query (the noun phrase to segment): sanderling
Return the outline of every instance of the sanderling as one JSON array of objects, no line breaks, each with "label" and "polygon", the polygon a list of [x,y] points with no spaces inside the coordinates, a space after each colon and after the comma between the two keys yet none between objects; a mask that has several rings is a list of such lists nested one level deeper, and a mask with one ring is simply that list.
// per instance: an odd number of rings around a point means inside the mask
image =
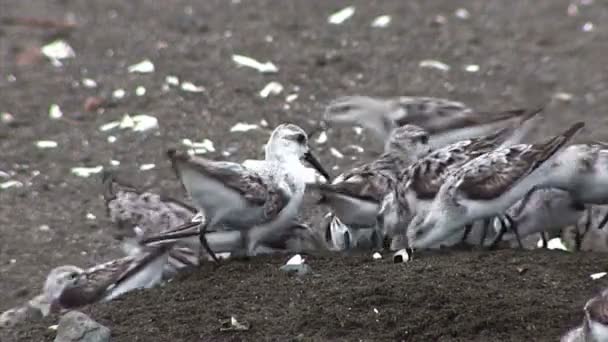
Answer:
[{"label": "sanderling", "polygon": [[[586,212],[587,207],[573,200],[569,192],[553,188],[547,188],[534,191],[527,202],[520,200],[508,209],[506,213],[513,221],[517,227],[517,231],[521,239],[529,235],[540,233],[543,241],[543,247],[547,247],[547,238],[544,234],[559,234],[565,227],[577,224]],[[501,240],[511,240],[517,237],[514,233],[504,233]],[[499,234],[501,230],[496,230]]]},{"label": "sanderling", "polygon": [[44,286],[44,292],[51,304],[51,310],[69,309],[79,307],[99,301],[106,301],[111,300],[122,294],[137,288],[149,288],[161,282],[163,266],[167,261],[170,244],[166,244],[155,248],[149,248],[136,256],[129,256],[98,265],[85,270],[75,266],[69,265],[60,266],[52,270],[47,277]]},{"label": "sanderling", "polygon": [[[436,150],[415,162],[401,173],[397,179],[394,191],[384,198],[377,219],[384,232],[392,237],[398,234],[405,234],[405,228],[413,215],[426,212],[445,180],[451,172],[471,160],[481,155],[492,151],[500,147],[505,147],[517,143],[522,139],[521,130],[530,130],[537,122],[539,110],[535,112],[531,111],[527,116],[521,117],[517,125],[506,127],[490,135],[463,140],[445,146]],[[489,218],[485,224],[489,225]]]},{"label": "sanderling", "polygon": [[560,175],[559,180],[556,187],[569,191],[573,198],[581,203],[596,204],[608,204],[608,148],[604,143],[598,144],[578,144],[569,146],[557,155],[553,163],[554,167],[559,169]]},{"label": "sanderling", "polygon": [[[482,155],[467,163],[450,175],[440,189],[431,205],[427,215],[416,215],[411,222],[407,232],[409,244],[414,248],[424,248],[437,243],[476,220],[488,218],[502,214],[535,187],[551,187],[556,179],[560,176],[559,171],[546,162],[556,155],[573,136],[584,127],[584,122],[578,122],[559,135],[537,144],[523,144],[502,148]],[[508,226],[503,224],[503,230]]]},{"label": "sanderling", "polygon": [[578,327],[571,330],[560,339],[561,342],[593,342],[608,341],[608,290],[604,290],[601,294],[589,300],[584,307],[584,316],[583,323]]},{"label": "sanderling", "polygon": [[[271,231],[288,227],[296,216],[303,198],[307,180],[300,177],[303,165],[299,159],[304,158],[326,178],[330,179],[329,175],[311,153],[306,133],[298,126],[291,124],[281,124],[274,130],[265,147],[265,163],[256,163],[254,168],[248,168],[236,163],[210,160],[193,156],[173,150],[168,150],[168,156],[177,175],[196,207],[204,213],[206,218],[201,225],[200,234],[200,241],[205,250],[217,261],[217,259],[205,240],[205,233],[208,227],[215,228],[223,225],[225,229],[247,230],[255,226]],[[246,251],[253,251],[257,240],[243,241]],[[244,237],[253,237],[248,234],[243,234]]]},{"label": "sanderling", "polygon": [[[147,191],[141,190],[136,187],[118,179],[115,175],[106,171],[102,176],[104,191],[104,200],[108,217],[118,228],[114,236],[120,241],[123,251],[128,255],[139,254],[143,246],[139,241],[146,238],[183,225],[192,226],[200,224],[197,214],[196,208],[182,201],[166,196]],[[182,241],[177,241],[169,253],[169,259],[162,274],[164,279],[171,278],[177,271],[185,267],[198,265],[198,258],[200,250],[200,243],[192,244],[186,244]]]},{"label": "sanderling", "polygon": [[308,188],[318,189],[322,196],[319,203],[328,205],[342,222],[353,229],[370,227],[374,226],[380,203],[388,191],[392,188],[399,173],[413,162],[431,151],[428,141],[428,134],[421,128],[411,125],[405,125],[396,129],[391,133],[391,137],[387,143],[387,151],[374,161],[355,168],[339,176],[330,184],[309,184]]},{"label": "sanderling", "polygon": [[[247,230],[230,230],[210,232],[205,232],[205,238],[211,250],[216,254],[220,253],[234,255],[238,255],[243,252],[242,241],[257,241],[255,248],[247,254],[251,255],[268,254],[280,252],[291,252],[295,253],[316,251],[329,249],[327,245],[320,234],[307,225],[299,223],[294,223],[283,229],[274,231],[255,226]],[[199,224],[195,225],[185,225],[176,229],[163,232],[155,236],[150,236],[141,240],[140,244],[147,246],[153,246],[159,243],[181,242],[185,245],[190,245],[196,243],[200,245],[199,238]],[[247,233],[250,237],[242,237]]]},{"label": "sanderling", "polygon": [[478,112],[459,102],[439,98],[423,97],[378,98],[366,96],[345,96],[332,101],[325,110],[324,116],[326,121],[335,123],[352,124],[358,124],[370,130],[377,139],[384,142],[393,128],[407,124],[415,124],[427,130],[431,136],[430,144],[434,149],[457,141],[488,134],[512,122],[518,118],[529,114],[528,110],[519,109],[496,112]]}]

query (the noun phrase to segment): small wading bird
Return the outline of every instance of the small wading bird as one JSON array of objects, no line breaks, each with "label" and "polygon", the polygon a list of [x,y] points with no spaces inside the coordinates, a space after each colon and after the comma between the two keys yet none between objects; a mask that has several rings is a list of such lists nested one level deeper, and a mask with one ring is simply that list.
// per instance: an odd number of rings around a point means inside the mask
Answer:
[{"label": "small wading bird", "polygon": [[173,167],[181,182],[197,208],[205,214],[205,219],[200,228],[200,243],[216,262],[217,258],[209,247],[204,235],[209,227],[214,228],[222,226],[226,229],[239,230],[248,230],[255,226],[257,230],[250,232],[257,234],[243,234],[243,248],[249,252],[254,250],[259,239],[257,235],[266,235],[270,232],[288,228],[296,217],[305,191],[306,181],[302,171],[304,166],[299,159],[304,158],[329,181],[329,175],[310,151],[307,134],[299,127],[292,124],[280,124],[272,133],[265,147],[265,159],[263,163],[255,163],[255,168],[248,168],[236,163],[220,161],[214,161],[169,150],[168,155]]},{"label": "small wading bird", "polygon": [[321,198],[317,203],[328,205],[339,220],[350,229],[362,229],[374,227],[381,200],[393,187],[399,173],[413,162],[431,151],[426,132],[417,126],[407,125],[395,129],[392,133],[387,146],[388,150],[375,160],[346,172],[338,177],[330,184],[316,183],[307,186],[321,193]]},{"label": "small wading bird", "polygon": [[[496,132],[485,136],[462,140],[445,146],[436,150],[421,158],[399,174],[393,191],[385,197],[378,213],[377,221],[382,230],[391,237],[401,234],[403,239],[406,233],[405,229],[410,221],[412,216],[417,214],[421,216],[428,211],[441,186],[449,175],[463,165],[481,155],[492,151],[498,148],[510,146],[519,142],[522,137],[521,131],[530,131],[539,121],[541,108],[530,111],[511,126],[503,128]],[[472,225],[468,225],[463,242],[467,237]],[[485,223],[488,228],[491,220],[487,218]]]},{"label": "small wading bird", "polygon": [[162,279],[163,268],[168,258],[168,253],[171,249],[171,243],[153,248],[148,248],[140,254],[117,259],[85,270],[71,265],[60,266],[52,270],[47,277],[44,286],[44,292],[50,303],[52,311],[76,308],[100,301],[108,301],[134,289],[141,288],[149,288],[159,283]]},{"label": "small wading bird", "polygon": [[[430,144],[434,149],[462,140],[489,134],[499,129],[512,124],[521,117],[528,115],[529,111],[521,109],[493,112],[480,112],[472,109],[462,103],[439,98],[423,97],[410,97],[380,98],[365,96],[346,96],[335,99],[327,107],[324,114],[324,119],[328,122],[336,124],[356,124],[367,128],[377,140],[385,142],[394,128],[408,124],[420,126],[430,134]],[[521,131],[522,136],[530,132]]]},{"label": "small wading bird", "polygon": [[[412,248],[424,248],[437,243],[476,220],[496,216],[503,213],[535,187],[552,187],[562,176],[559,168],[552,167],[549,160],[556,155],[573,136],[584,127],[584,123],[578,122],[559,135],[538,144],[521,144],[499,149],[482,155],[474,159],[449,176],[440,189],[431,205],[427,215],[416,215],[411,222],[407,232],[408,240]],[[500,241],[508,225],[503,223],[502,228],[495,241]],[[513,222],[509,224],[516,229]]]},{"label": "small wading bird", "polygon": [[584,307],[584,316],[583,323],[578,327],[571,330],[562,337],[560,341],[563,342],[599,342],[608,341],[608,290],[604,290],[601,294],[589,300]]}]

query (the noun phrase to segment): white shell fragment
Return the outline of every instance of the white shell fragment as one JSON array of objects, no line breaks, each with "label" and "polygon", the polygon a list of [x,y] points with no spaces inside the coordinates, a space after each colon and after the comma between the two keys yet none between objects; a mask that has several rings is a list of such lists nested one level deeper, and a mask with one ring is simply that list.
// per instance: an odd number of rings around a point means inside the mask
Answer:
[{"label": "white shell fragment", "polygon": [[63,115],[63,113],[60,108],[57,104],[52,104],[49,109],[49,117],[52,119],[58,119],[62,117]]},{"label": "white shell fragment", "polygon": [[372,22],[371,26],[377,28],[382,28],[386,27],[390,24],[391,20],[391,16],[387,15],[383,15],[375,18]]},{"label": "white shell fragment", "polygon": [[344,156],[340,151],[333,147],[330,148],[330,153],[335,157],[339,159],[345,158],[344,157]]},{"label": "white shell fragment", "polygon": [[172,86],[178,86],[180,82],[178,77],[169,75],[165,77],[165,83]]},{"label": "white shell fragment", "polygon": [[382,259],[382,255],[378,252],[375,252],[372,256],[372,257],[374,260],[378,260]]},{"label": "white shell fragment", "polygon": [[42,47],[41,51],[43,55],[47,57],[52,60],[58,60],[75,57],[75,53],[69,44],[62,40],[57,40],[53,42]]},{"label": "white shell fragment", "polygon": [[472,73],[478,72],[480,69],[479,65],[473,64],[469,64],[471,65],[466,65],[464,69],[466,71]]},{"label": "white shell fragment", "polygon": [[597,280],[607,275],[608,273],[606,272],[602,272],[598,273],[592,274],[590,276],[593,280]]},{"label": "white shell fragment", "polygon": [[590,32],[594,30],[594,24],[591,22],[587,22],[582,26],[582,30],[585,32]]},{"label": "white shell fragment", "polygon": [[146,88],[142,86],[139,86],[137,87],[135,92],[136,96],[144,96],[146,93]]},{"label": "white shell fragment", "polygon": [[13,180],[10,180],[0,183],[0,189],[7,189],[13,187],[23,187],[23,183],[19,181]]},{"label": "white shell fragment", "polygon": [[189,82],[183,82],[181,85],[181,89],[184,91],[188,92],[192,92],[197,93],[206,91],[205,90],[205,88],[201,86],[194,85],[193,83]]},{"label": "white shell fragment", "polygon": [[93,214],[89,212],[89,213],[86,214],[86,219],[89,220],[95,220],[96,218],[97,217]]},{"label": "white shell fragment", "polygon": [[118,166],[120,165],[120,161],[116,160],[110,160],[110,165],[114,166]]},{"label": "white shell fragment", "polygon": [[12,122],[16,119],[14,117],[11,113],[5,112],[1,112],[0,115],[0,122],[7,124]]},{"label": "white shell fragment", "polygon": [[354,126],[353,129],[356,135],[361,135],[363,131],[363,128],[359,126]]},{"label": "white shell fragment", "polygon": [[56,324],[57,325],[52,325],[48,327],[49,330],[56,331],[58,329],[58,325]]},{"label": "white shell fragment", "polygon": [[259,94],[262,98],[266,98],[270,95],[276,95],[280,94],[283,90],[283,86],[279,83],[274,81],[269,83],[261,90]]},{"label": "white shell fragment", "polygon": [[299,265],[304,264],[305,260],[304,259],[300,254],[296,254],[286,262],[286,265]]},{"label": "white shell fragment", "polygon": [[188,151],[190,155],[204,154],[208,152],[215,152],[216,150],[212,141],[208,139],[205,139],[201,142],[193,142],[192,140],[188,139],[182,139],[182,144],[192,149]]},{"label": "white shell fragment", "polygon": [[40,149],[47,149],[54,148],[58,147],[58,143],[54,141],[48,140],[41,140],[36,142],[36,146]]},{"label": "white shell fragment", "polygon": [[153,63],[148,59],[146,59],[136,64],[132,65],[128,67],[128,72],[131,73],[151,73],[155,71],[155,67]]},{"label": "white shell fragment", "polygon": [[446,72],[450,70],[450,66],[442,62],[435,60],[424,60],[419,63],[419,67],[424,68],[430,68],[435,69]]},{"label": "white shell fragment", "polygon": [[95,174],[99,173],[103,170],[103,166],[99,165],[98,166],[92,167],[72,167],[71,172],[77,176],[86,178],[93,174]]},{"label": "white shell fragment", "polygon": [[233,61],[239,65],[244,66],[255,69],[262,73],[274,73],[278,72],[278,67],[268,60],[266,63],[262,63],[250,57],[236,54],[232,56]]},{"label": "white shell fragment", "polygon": [[112,96],[113,98],[118,99],[123,99],[126,94],[126,93],[124,89],[117,89],[113,91]]},{"label": "white shell fragment", "polygon": [[285,101],[289,103],[293,102],[294,101],[298,98],[298,94],[294,93],[292,94],[288,94],[290,95],[286,96]]},{"label": "white shell fragment", "polygon": [[565,102],[571,102],[574,96],[572,94],[563,92],[558,92],[553,95],[553,98]]},{"label": "white shell fragment", "polygon": [[315,141],[318,144],[323,144],[327,142],[328,138],[328,137],[325,131],[322,131],[319,135]]},{"label": "white shell fragment", "polygon": [[[561,250],[568,251],[561,238],[554,238],[550,240],[549,240],[547,244],[547,248],[553,250],[553,249],[557,249]],[[542,246],[542,239],[538,239],[540,240],[537,243],[537,247],[541,248]]]},{"label": "white shell fragment", "polygon": [[156,128],[158,127],[158,119],[152,116],[147,115],[143,114],[139,115],[131,116],[129,114],[125,114],[120,122],[118,121],[113,121],[105,124],[100,127],[100,131],[108,131],[118,127],[122,129],[131,128],[135,132],[141,132]]},{"label": "white shell fragment", "polygon": [[155,164],[151,163],[149,164],[143,164],[138,168],[142,171],[145,171],[154,169],[156,166]]},{"label": "white shell fragment", "polygon": [[459,8],[454,12],[455,16],[461,19],[465,20],[470,18],[470,14],[468,10],[464,8]]},{"label": "white shell fragment", "polygon": [[343,23],[355,14],[355,7],[353,6],[348,6],[336,12],[329,16],[328,21],[328,23],[335,25],[339,25]]},{"label": "white shell fragment", "polygon": [[254,124],[242,123],[240,122],[231,127],[230,132],[246,132],[252,130],[258,129],[259,127],[258,125]]},{"label": "white shell fragment", "polygon": [[88,78],[84,78],[82,81],[82,85],[86,88],[95,88],[97,87],[97,83],[95,80]]}]

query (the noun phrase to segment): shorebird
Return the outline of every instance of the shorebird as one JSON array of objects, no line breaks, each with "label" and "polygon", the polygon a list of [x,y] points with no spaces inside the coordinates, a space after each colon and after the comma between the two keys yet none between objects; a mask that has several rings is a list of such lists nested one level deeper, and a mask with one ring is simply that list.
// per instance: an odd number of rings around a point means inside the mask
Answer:
[{"label": "shorebird", "polygon": [[[180,200],[167,196],[138,188],[119,179],[113,174],[105,171],[102,175],[104,203],[107,215],[117,228],[114,237],[121,242],[121,247],[128,256],[140,253],[143,246],[138,241],[187,224],[196,225],[200,224],[196,208]],[[187,244],[182,241],[177,241],[169,252],[169,259],[165,266],[162,278],[167,279],[173,277],[177,271],[183,268],[198,265],[200,250],[200,243],[192,244]]]},{"label": "shorebird", "polygon": [[[294,223],[286,227],[278,230],[271,230],[255,226],[247,230],[225,230],[205,233],[205,238],[210,248],[214,254],[227,253],[231,256],[243,254],[242,241],[257,241],[255,247],[246,254],[250,255],[256,255],[291,252],[296,253],[327,250],[328,246],[320,234],[307,225],[300,223]],[[199,229],[200,223],[182,225],[172,230],[166,231],[154,236],[148,236],[138,241],[139,246],[153,246],[170,242],[180,242],[184,245],[200,244],[200,233]]]},{"label": "shorebird", "polygon": [[608,341],[608,290],[604,290],[601,294],[587,301],[584,307],[584,316],[583,323],[576,328],[571,330],[560,339],[561,342],[595,342]]},{"label": "shorebird", "polygon": [[[570,193],[574,200],[584,204],[608,204],[608,144],[604,143],[595,143],[593,144],[578,144],[570,146],[558,154],[553,163],[555,169],[559,169],[560,175],[555,186],[561,189],[566,190]],[[525,202],[531,193],[524,197]]]},{"label": "shorebird", "polygon": [[392,132],[387,144],[387,151],[374,161],[355,168],[339,176],[330,184],[325,183],[309,184],[308,188],[320,192],[322,196],[318,203],[328,205],[340,220],[344,224],[354,229],[374,227],[380,203],[386,194],[393,187],[399,173],[413,162],[431,151],[428,141],[428,135],[422,128],[412,125],[406,125],[397,128]]},{"label": "shorebird", "polygon": [[[312,154],[308,144],[308,138],[304,130],[293,124],[282,124],[275,128],[265,147],[265,163],[256,163],[254,167],[248,168],[236,163],[210,160],[193,156],[173,150],[168,150],[168,156],[176,173],[197,209],[203,212],[206,218],[200,228],[200,243],[216,262],[217,258],[208,245],[205,236],[208,227],[241,230],[247,230],[254,226],[269,231],[274,231],[290,225],[296,216],[303,198],[307,180],[300,176],[304,166],[299,159],[304,158],[328,180],[330,176]],[[242,241],[246,250],[252,251],[258,241]]]},{"label": "shorebird", "polygon": [[[512,206],[506,211],[506,215],[512,219],[516,226],[519,237],[523,238],[529,235],[540,233],[543,241],[543,248],[547,247],[547,239],[546,234],[559,234],[565,228],[571,225],[576,225],[586,213],[588,208],[578,202],[573,200],[569,192],[553,188],[546,188],[534,191],[526,202],[522,199]],[[512,233],[503,233],[502,240],[511,240],[517,237]],[[497,229],[495,233],[499,234],[502,229]]]},{"label": "shorebird", "polygon": [[[392,237],[396,234],[406,234],[405,228],[413,215],[427,212],[432,202],[435,198],[441,186],[452,172],[472,159],[501,147],[506,147],[520,142],[522,130],[528,131],[538,123],[540,108],[522,117],[511,126],[503,128],[489,135],[459,141],[438,149],[421,158],[400,173],[395,184],[395,190],[384,198],[383,203],[377,217],[378,223],[383,226],[383,230]],[[490,225],[490,219],[486,219],[486,225]]]},{"label": "shorebird", "polygon": [[[408,124],[418,125],[430,133],[430,146],[437,148],[458,141],[489,134],[516,121],[521,117],[528,115],[528,110],[518,109],[495,112],[482,112],[476,111],[462,103],[445,99],[428,97],[411,97],[381,98],[365,96],[345,96],[332,101],[325,110],[324,117],[327,122],[339,124],[358,124],[370,130],[375,138],[384,142],[394,128]],[[520,131],[523,136],[529,132]]]},{"label": "shorebird", "polygon": [[[424,248],[437,243],[476,220],[489,218],[502,214],[531,190],[536,187],[551,187],[561,176],[559,168],[552,167],[548,161],[554,157],[574,135],[584,127],[584,122],[577,122],[561,134],[541,143],[533,144],[521,144],[503,148],[484,154],[470,161],[449,176],[439,190],[426,215],[415,215],[408,228],[407,235],[412,248]],[[508,224],[503,224],[501,229],[505,230]]]},{"label": "shorebird", "polygon": [[76,308],[97,302],[111,300],[129,291],[140,288],[149,288],[159,283],[162,278],[162,272],[164,265],[167,261],[170,244],[149,249],[136,256],[129,256],[98,265],[85,270],[76,266],[70,265],[59,266],[50,272],[44,284],[44,292],[50,302],[52,311]]}]

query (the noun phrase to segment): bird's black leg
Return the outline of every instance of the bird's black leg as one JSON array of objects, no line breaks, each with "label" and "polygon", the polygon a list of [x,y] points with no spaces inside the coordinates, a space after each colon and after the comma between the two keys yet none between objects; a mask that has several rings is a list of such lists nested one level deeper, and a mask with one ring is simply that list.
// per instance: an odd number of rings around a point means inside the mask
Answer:
[{"label": "bird's black leg", "polygon": [[523,249],[523,245],[518,231],[518,226],[516,222],[507,214],[505,214],[504,217],[508,223],[509,225],[509,229],[512,230],[516,238],[516,240],[520,249]]},{"label": "bird's black leg", "polygon": [[199,227],[199,238],[201,245],[205,251],[209,254],[216,263],[220,261],[219,260],[215,254],[211,249],[206,238],[206,234],[207,228],[209,225],[207,224],[207,220],[204,221]]},{"label": "bird's black leg", "polygon": [[483,247],[487,234],[489,228],[490,230],[490,225],[493,219],[487,218],[483,220],[483,228],[481,237],[479,243],[479,247]]},{"label": "bird's black leg", "polygon": [[542,248],[548,248],[548,240],[546,232],[541,232],[540,235],[541,235],[542,243]]},{"label": "bird's black leg", "polygon": [[[608,222],[608,211],[602,220],[597,227],[597,229],[603,229],[604,227]],[[590,207],[589,212],[591,212],[591,208]]]}]

